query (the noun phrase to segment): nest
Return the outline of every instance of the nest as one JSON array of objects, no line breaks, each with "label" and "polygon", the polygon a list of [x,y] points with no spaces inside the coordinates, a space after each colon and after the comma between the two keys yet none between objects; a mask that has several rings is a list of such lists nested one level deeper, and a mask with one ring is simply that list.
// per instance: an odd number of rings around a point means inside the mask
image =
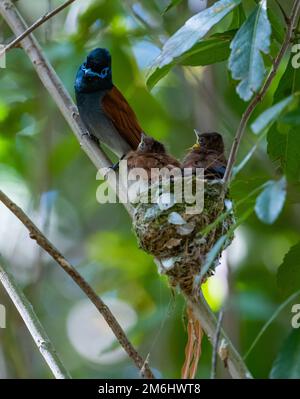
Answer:
[{"label": "nest", "polygon": [[[202,268],[206,261],[207,255],[221,236],[227,233],[234,222],[231,201],[223,195],[223,187],[220,180],[202,180],[204,200],[202,212],[191,212],[191,204],[177,200],[173,193],[176,182],[174,178],[170,185],[163,182],[153,184],[148,190],[139,194],[135,206],[133,225],[140,247],[146,252],[155,257],[161,273],[166,274],[172,287],[178,287],[189,296],[208,277],[214,273],[214,269],[218,264],[222,252],[230,243],[233,238],[229,236],[217,253],[216,260],[210,268],[203,274]],[[196,187],[196,176],[185,177],[185,185],[191,185],[194,192]],[[152,202],[149,202],[150,192],[152,196]]]}]

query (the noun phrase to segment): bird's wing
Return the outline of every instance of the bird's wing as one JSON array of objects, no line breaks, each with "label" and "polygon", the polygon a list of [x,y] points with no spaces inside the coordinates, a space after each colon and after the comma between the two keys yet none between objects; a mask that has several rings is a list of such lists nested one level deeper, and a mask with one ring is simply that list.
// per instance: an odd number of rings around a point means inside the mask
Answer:
[{"label": "bird's wing", "polygon": [[223,154],[211,154],[207,157],[206,162],[205,170],[206,174],[212,175],[218,178],[223,178],[226,170],[226,165],[227,163],[225,158]]},{"label": "bird's wing", "polygon": [[204,170],[206,175],[211,175],[217,178],[223,178],[225,174],[226,168],[225,166],[213,166],[215,167],[210,167]]},{"label": "bird's wing", "polygon": [[120,91],[114,86],[111,90],[106,93],[102,100],[102,105],[105,113],[111,120],[114,126],[119,133],[131,147],[132,149],[136,149],[141,141],[141,137],[142,129],[137,120],[137,118],[134,112]]}]

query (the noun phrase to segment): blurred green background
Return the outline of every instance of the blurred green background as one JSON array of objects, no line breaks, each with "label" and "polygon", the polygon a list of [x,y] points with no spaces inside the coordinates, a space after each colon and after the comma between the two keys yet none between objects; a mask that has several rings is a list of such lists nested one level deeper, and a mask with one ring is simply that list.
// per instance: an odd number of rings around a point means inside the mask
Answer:
[{"label": "blurred green background", "polygon": [[[186,339],[185,303],[180,296],[171,292],[165,278],[158,275],[153,259],[138,249],[129,218],[122,205],[98,205],[95,195],[98,184],[95,169],[84,153],[46,90],[42,85],[24,51],[18,48],[8,52],[5,69],[0,69],[0,188],[23,208],[110,305],[128,332],[130,338],[143,356],[149,355],[150,364],[161,377],[179,377],[183,362]],[[170,152],[181,159],[194,140],[193,129],[222,132],[228,153],[234,133],[246,104],[238,98],[224,62],[206,67],[176,67],[150,93],[146,86],[146,74],[150,64],[159,53],[160,45],[183,24],[185,20],[199,10],[199,1],[185,1],[167,13],[162,14],[169,1],[164,0],[77,0],[74,4],[37,30],[35,34],[58,74],[74,98],[73,83],[76,72],[88,52],[95,47],[107,47],[112,52],[114,81],[135,110],[145,131],[166,144]],[[71,280],[29,238],[25,228],[0,204],[0,251],[10,264],[11,269],[33,305],[48,334],[74,378],[136,377],[136,370],[115,342],[106,327]],[[299,191],[290,189],[283,213],[273,226],[264,225],[253,213],[236,232],[235,240],[225,254],[215,276],[210,279],[204,288],[206,297],[215,312],[226,299],[227,305],[224,327],[240,352],[245,353],[266,321],[285,298],[276,287],[276,272],[285,254],[299,239],[300,223]],[[0,330],[0,378],[51,378],[50,373],[14,307],[1,286],[0,301],[7,309],[7,328]],[[246,361],[254,377],[264,378],[268,376],[276,355],[290,331],[291,309],[289,305],[267,330]],[[255,187],[276,176],[276,168],[266,155],[266,144],[263,138],[252,158],[233,183],[231,193],[235,201],[242,199]],[[61,1],[20,0],[15,2],[29,24]],[[205,337],[198,373],[198,377],[209,377],[211,364],[211,347]],[[258,139],[248,130],[238,155],[241,161]],[[14,36],[0,16],[0,43],[8,43]],[[232,16],[228,16],[218,26],[217,31],[225,31],[230,25]],[[254,204],[254,198],[236,211],[238,215]],[[244,1],[245,9],[253,6],[254,0]],[[220,364],[218,376],[228,377]],[[271,94],[267,95],[264,107],[271,104]],[[281,66],[279,76],[283,73],[287,60]],[[255,116],[264,109],[260,105]]]}]

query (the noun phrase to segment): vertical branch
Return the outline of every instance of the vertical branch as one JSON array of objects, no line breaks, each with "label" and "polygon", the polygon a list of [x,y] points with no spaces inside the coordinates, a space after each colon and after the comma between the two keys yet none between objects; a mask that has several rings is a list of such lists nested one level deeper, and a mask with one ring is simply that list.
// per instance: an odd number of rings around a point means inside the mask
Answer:
[{"label": "vertical branch", "polygon": [[234,166],[241,141],[243,136],[248,122],[251,116],[257,105],[261,102],[268,90],[271,84],[277,73],[280,64],[290,44],[293,34],[295,26],[297,21],[300,8],[300,0],[295,0],[292,9],[290,17],[288,23],[288,27],[284,41],[275,60],[274,60],[272,68],[260,92],[255,96],[246,109],[242,117],[235,136],[230,153],[228,161],[228,165],[225,173],[224,180],[225,188],[229,183],[231,178],[233,166]]},{"label": "vertical branch", "polygon": [[0,256],[0,281],[17,309],[25,324],[40,352],[54,375],[56,379],[67,379],[71,378],[61,361],[52,344],[39,320],[36,315],[31,304],[29,302],[13,278],[7,270],[6,266],[4,265],[4,261]]}]

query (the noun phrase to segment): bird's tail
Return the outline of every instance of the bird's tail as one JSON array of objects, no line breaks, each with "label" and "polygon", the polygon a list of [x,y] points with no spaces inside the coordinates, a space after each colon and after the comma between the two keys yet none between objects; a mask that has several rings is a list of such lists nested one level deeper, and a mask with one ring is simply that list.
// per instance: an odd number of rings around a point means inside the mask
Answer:
[{"label": "bird's tail", "polygon": [[188,323],[187,327],[188,339],[185,350],[185,361],[182,368],[181,375],[181,379],[194,379],[197,371],[199,360],[201,356],[201,346],[203,335],[203,330],[199,321],[195,317],[191,308],[189,306],[187,309]]}]

